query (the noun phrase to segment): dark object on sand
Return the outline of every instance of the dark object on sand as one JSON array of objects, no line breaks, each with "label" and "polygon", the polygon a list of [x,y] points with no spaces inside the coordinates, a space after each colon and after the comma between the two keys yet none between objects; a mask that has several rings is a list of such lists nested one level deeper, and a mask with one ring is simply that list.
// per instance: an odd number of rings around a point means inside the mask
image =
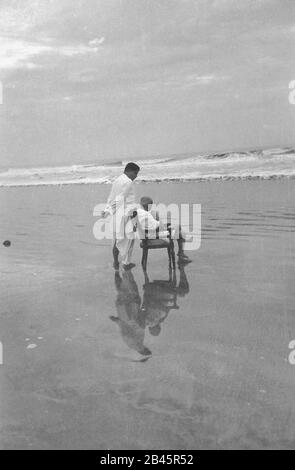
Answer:
[{"label": "dark object on sand", "polygon": [[3,242],[3,245],[6,247],[10,247],[11,246],[11,242],[8,240],[7,240]]}]

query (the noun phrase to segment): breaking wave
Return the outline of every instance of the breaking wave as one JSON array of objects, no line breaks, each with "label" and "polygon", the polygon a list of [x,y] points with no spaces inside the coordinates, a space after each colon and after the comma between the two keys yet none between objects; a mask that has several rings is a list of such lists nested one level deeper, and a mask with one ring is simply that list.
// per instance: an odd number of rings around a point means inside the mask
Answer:
[{"label": "breaking wave", "polygon": [[[141,167],[141,171],[138,180],[143,182],[196,181],[250,179],[295,178],[295,148],[275,148],[262,150],[253,150],[245,152],[229,152],[209,154],[193,154],[173,155],[165,157],[151,158],[144,160],[136,160]],[[122,171],[126,161],[117,161],[101,165],[94,164],[53,167],[9,169],[0,172],[0,187],[82,184],[110,184]]]}]

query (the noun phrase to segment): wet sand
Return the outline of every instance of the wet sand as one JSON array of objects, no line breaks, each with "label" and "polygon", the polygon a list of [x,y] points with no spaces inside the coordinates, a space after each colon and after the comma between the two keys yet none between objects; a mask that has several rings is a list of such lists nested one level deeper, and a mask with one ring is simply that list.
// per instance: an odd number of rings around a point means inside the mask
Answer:
[{"label": "wet sand", "polygon": [[[166,253],[162,250],[149,254],[148,271],[149,279],[145,279],[140,264],[141,248],[135,250],[136,267],[131,273],[114,276],[110,241],[95,241],[92,230],[95,219],[92,215],[93,207],[106,199],[110,186],[97,185],[0,189],[1,291],[0,336],[4,351],[4,364],[0,366],[0,449],[293,449],[295,442],[295,367],[288,363],[288,344],[295,336],[295,305],[294,282],[295,252],[295,180],[201,183],[141,184],[137,186],[138,195],[152,195],[157,202],[202,203],[202,244],[198,251],[189,253],[194,262],[176,273],[176,286],[170,283]],[[3,240],[11,240],[11,247],[2,246]]]}]

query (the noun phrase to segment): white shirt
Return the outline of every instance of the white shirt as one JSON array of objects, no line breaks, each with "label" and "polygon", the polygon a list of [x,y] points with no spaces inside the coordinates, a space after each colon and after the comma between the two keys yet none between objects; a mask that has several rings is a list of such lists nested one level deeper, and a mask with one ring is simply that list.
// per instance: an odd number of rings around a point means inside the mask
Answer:
[{"label": "white shirt", "polygon": [[[145,210],[141,207],[137,207],[137,226],[139,237],[140,239],[144,239],[147,231],[147,237],[151,239],[156,239],[156,231],[160,226],[160,221],[155,219],[151,212]],[[168,233],[167,231],[158,233],[159,238],[167,237]]]},{"label": "white shirt", "polygon": [[105,212],[111,215],[115,214],[119,206],[123,205],[128,206],[136,206],[135,200],[134,183],[126,174],[123,174],[117,178],[114,182],[106,205]]}]

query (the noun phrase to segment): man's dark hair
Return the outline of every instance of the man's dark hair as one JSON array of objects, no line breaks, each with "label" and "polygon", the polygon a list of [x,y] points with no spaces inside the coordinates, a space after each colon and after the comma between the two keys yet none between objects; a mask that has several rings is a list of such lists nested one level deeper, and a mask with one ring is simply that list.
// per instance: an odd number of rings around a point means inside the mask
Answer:
[{"label": "man's dark hair", "polygon": [[140,167],[135,163],[131,162],[129,162],[125,167],[124,171],[126,172],[127,171],[133,171],[138,172],[140,171]]}]

